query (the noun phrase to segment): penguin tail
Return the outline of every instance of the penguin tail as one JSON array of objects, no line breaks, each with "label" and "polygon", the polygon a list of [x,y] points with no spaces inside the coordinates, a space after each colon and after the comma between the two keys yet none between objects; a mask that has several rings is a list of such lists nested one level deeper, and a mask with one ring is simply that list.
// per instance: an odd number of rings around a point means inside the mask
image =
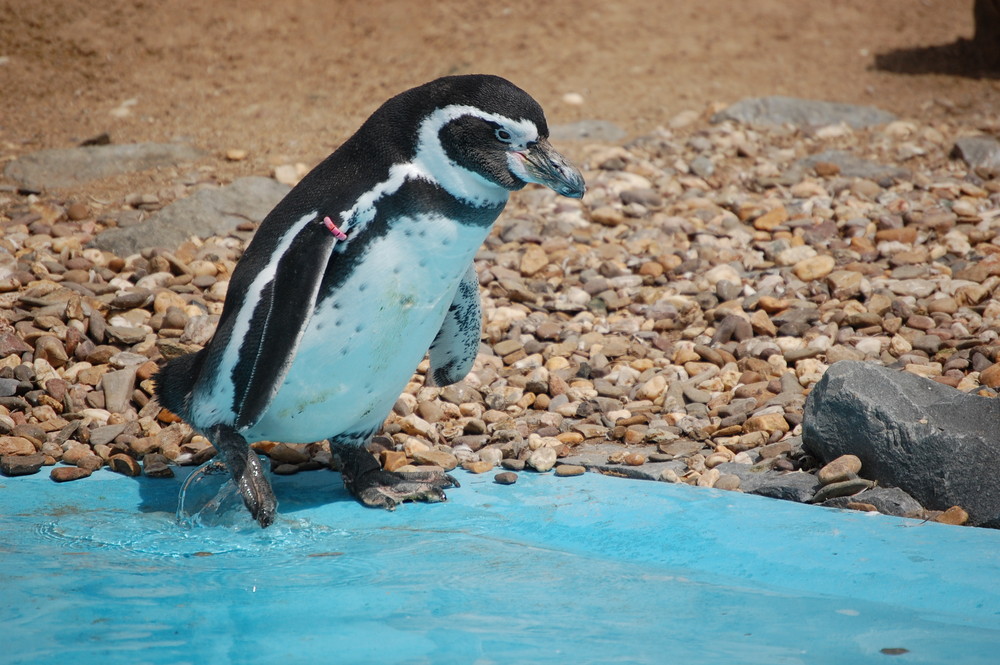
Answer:
[{"label": "penguin tail", "polygon": [[204,359],[205,351],[201,350],[195,353],[187,354],[170,360],[163,365],[155,376],[155,393],[160,405],[179,416],[183,419],[189,421],[189,406],[194,384],[198,377]]}]

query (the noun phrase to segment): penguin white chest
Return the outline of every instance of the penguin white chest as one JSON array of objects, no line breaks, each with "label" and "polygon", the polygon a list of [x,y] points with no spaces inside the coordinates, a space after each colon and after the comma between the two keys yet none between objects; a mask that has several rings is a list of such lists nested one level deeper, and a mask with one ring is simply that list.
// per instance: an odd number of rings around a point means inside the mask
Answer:
[{"label": "penguin white chest", "polygon": [[316,441],[343,433],[376,429],[388,414],[440,328],[462,278],[489,229],[466,225],[439,215],[420,215],[393,220],[390,232],[370,243],[364,255],[334,293],[320,298],[304,332],[296,354],[285,379],[263,416],[243,434],[250,440],[274,440],[290,442]]}]

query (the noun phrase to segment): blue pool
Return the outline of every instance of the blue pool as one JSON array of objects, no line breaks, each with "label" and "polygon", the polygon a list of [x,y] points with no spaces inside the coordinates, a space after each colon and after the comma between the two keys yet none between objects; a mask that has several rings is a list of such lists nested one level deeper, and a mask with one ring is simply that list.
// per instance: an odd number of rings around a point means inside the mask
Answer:
[{"label": "blue pool", "polygon": [[591,664],[733,663],[737,664],[1000,663],[1000,533],[806,506],[740,494],[590,475],[569,478],[523,473],[514,487],[462,472],[448,504],[403,506],[394,513],[365,509],[348,498],[336,473],[320,472],[273,478],[282,513],[274,527],[262,532],[243,519],[227,526],[183,528],[173,515],[181,480],[129,479],[104,470],[85,480],[58,486],[44,475],[0,480],[0,663],[138,664],[297,663],[479,665],[526,663]]}]

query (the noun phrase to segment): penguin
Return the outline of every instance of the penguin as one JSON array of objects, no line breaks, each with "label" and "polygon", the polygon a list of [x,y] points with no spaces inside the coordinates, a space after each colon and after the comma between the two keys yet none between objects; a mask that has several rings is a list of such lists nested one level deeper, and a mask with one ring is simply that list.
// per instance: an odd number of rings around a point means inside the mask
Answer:
[{"label": "penguin", "polygon": [[429,353],[428,383],[443,386],[462,380],[472,368],[481,338],[481,314],[474,256],[508,201],[509,193],[536,182],[566,197],[582,198],[586,187],[580,171],[550,145],[543,109],[530,95],[505,79],[488,74],[442,77],[394,96],[377,109],[345,143],[306,175],[263,220],[232,274],[219,324],[211,341],[200,351],[170,360],[157,372],[156,393],[160,404],[187,422],[214,444],[254,519],[264,528],[274,521],[278,505],[259,459],[248,444],[262,440],[301,443],[329,440],[349,492],[364,505],[392,509],[401,501],[445,501],[444,489],[459,484],[443,473],[396,473],[384,471],[364,446],[383,423],[420,362]]}]

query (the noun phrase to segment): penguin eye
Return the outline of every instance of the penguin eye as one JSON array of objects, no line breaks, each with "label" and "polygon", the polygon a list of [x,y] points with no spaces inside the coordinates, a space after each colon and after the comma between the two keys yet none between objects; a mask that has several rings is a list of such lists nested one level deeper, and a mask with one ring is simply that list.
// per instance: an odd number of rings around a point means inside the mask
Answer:
[{"label": "penguin eye", "polygon": [[510,143],[512,139],[512,135],[506,130],[502,128],[495,129],[495,135],[498,140],[505,143]]}]

